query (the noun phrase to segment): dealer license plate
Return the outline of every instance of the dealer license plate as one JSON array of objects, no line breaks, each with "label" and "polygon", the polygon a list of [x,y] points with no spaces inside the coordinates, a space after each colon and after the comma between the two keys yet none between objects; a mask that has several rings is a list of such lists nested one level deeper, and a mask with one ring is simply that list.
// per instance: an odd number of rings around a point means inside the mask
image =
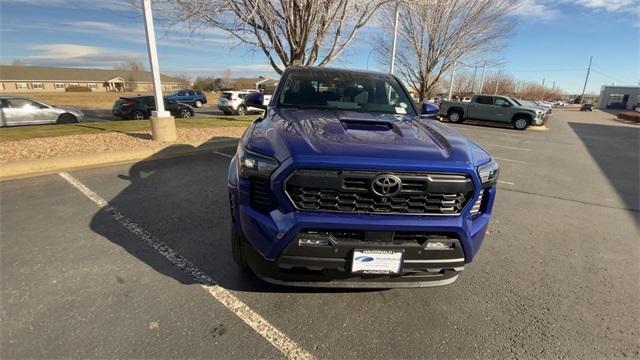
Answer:
[{"label": "dealer license plate", "polygon": [[389,250],[354,250],[352,262],[352,273],[373,274],[396,274],[400,272],[402,261],[402,252]]}]

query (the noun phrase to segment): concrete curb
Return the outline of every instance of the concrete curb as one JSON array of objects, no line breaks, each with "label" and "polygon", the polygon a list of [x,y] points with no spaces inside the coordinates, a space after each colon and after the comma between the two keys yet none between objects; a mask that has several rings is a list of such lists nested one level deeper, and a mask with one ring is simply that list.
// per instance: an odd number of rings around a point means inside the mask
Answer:
[{"label": "concrete curb", "polygon": [[206,142],[197,147],[186,144],[173,144],[159,149],[139,149],[127,151],[120,151],[45,159],[17,161],[0,164],[0,180],[4,180],[38,176],[67,171],[123,164],[132,163],[140,161],[149,161],[193,155],[210,152],[226,147],[235,146],[239,139],[214,140]]},{"label": "concrete curb", "polygon": [[545,131],[549,131],[551,130],[544,125],[540,126],[530,126],[526,129],[528,130],[535,131],[539,131],[543,132]]}]

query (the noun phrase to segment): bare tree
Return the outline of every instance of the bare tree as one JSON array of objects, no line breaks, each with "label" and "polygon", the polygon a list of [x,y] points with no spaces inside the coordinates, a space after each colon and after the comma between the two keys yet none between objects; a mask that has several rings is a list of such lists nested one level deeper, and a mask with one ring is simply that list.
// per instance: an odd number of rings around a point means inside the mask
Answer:
[{"label": "bare tree", "polygon": [[497,72],[497,73],[486,76],[484,81],[483,92],[487,94],[492,94],[497,93],[498,95],[513,96],[517,96],[517,82],[514,77],[510,75],[503,72]]},{"label": "bare tree", "polygon": [[212,27],[223,30],[242,43],[262,51],[275,71],[281,75],[284,68],[292,65],[323,66],[334,60],[344,51],[360,29],[368,22],[379,7],[389,0],[222,0],[163,0],[167,4],[172,5],[175,12],[173,18],[180,22],[188,22],[193,29]]},{"label": "bare tree", "polygon": [[[435,85],[439,83],[455,61],[483,55],[501,48],[515,25],[513,18],[508,15],[518,6],[517,0],[407,0],[400,8],[400,14],[396,68],[399,75],[418,91],[421,102]],[[394,6],[385,6],[380,13],[380,22],[387,36],[391,36],[393,24],[388,19],[393,18]],[[389,39],[383,38],[374,41],[383,61],[388,61],[391,52]]]},{"label": "bare tree", "polygon": [[472,72],[464,71],[457,71],[455,75],[453,90],[453,94],[460,96],[468,96],[473,94],[473,89],[472,89],[474,81],[473,77]]},{"label": "bare tree", "polygon": [[189,75],[185,74],[181,74],[174,76],[177,79],[179,84],[182,88],[183,89],[187,89],[191,88],[193,82],[191,77]]},{"label": "bare tree", "polygon": [[18,59],[14,59],[11,63],[12,66],[24,66],[26,65],[22,60]]},{"label": "bare tree", "polygon": [[235,82],[232,78],[232,73],[230,69],[227,68],[223,70],[223,71],[220,84],[220,88],[223,89],[230,89],[235,87]]},{"label": "bare tree", "polygon": [[113,67],[116,70],[139,71],[145,71],[145,67],[143,63],[143,62],[133,60],[129,60],[118,64]]}]

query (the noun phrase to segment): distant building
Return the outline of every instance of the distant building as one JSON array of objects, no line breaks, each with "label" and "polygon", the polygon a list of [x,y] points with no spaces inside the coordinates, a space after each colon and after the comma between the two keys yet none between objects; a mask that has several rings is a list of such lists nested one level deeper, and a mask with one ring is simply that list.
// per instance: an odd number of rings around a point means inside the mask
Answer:
[{"label": "distant building", "polygon": [[[104,69],[72,68],[29,66],[14,66],[0,65],[0,92],[52,92],[59,91],[64,92],[68,86],[80,86],[87,87],[94,91],[104,92],[109,91],[117,92],[126,91],[152,91],[152,77],[149,71],[108,70]],[[161,75],[162,90],[169,91],[183,88],[181,80],[170,76]]]},{"label": "distant building", "polygon": [[640,87],[636,86],[609,86],[605,85],[601,87],[599,106],[600,109],[624,109],[629,110],[633,108],[636,104],[640,103]]},{"label": "distant building", "polygon": [[233,84],[233,90],[246,90],[251,89],[260,90],[267,94],[272,94],[279,81],[271,79],[260,76],[256,78],[237,78],[232,80]]}]

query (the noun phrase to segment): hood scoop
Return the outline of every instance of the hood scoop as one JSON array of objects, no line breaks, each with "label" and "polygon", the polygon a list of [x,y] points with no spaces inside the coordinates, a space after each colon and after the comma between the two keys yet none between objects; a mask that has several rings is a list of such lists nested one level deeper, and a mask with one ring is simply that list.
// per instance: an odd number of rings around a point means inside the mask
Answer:
[{"label": "hood scoop", "polygon": [[394,126],[392,122],[388,121],[373,119],[370,120],[366,119],[354,119],[340,118],[340,122],[345,131],[351,130],[374,131],[388,131],[393,130]]}]

